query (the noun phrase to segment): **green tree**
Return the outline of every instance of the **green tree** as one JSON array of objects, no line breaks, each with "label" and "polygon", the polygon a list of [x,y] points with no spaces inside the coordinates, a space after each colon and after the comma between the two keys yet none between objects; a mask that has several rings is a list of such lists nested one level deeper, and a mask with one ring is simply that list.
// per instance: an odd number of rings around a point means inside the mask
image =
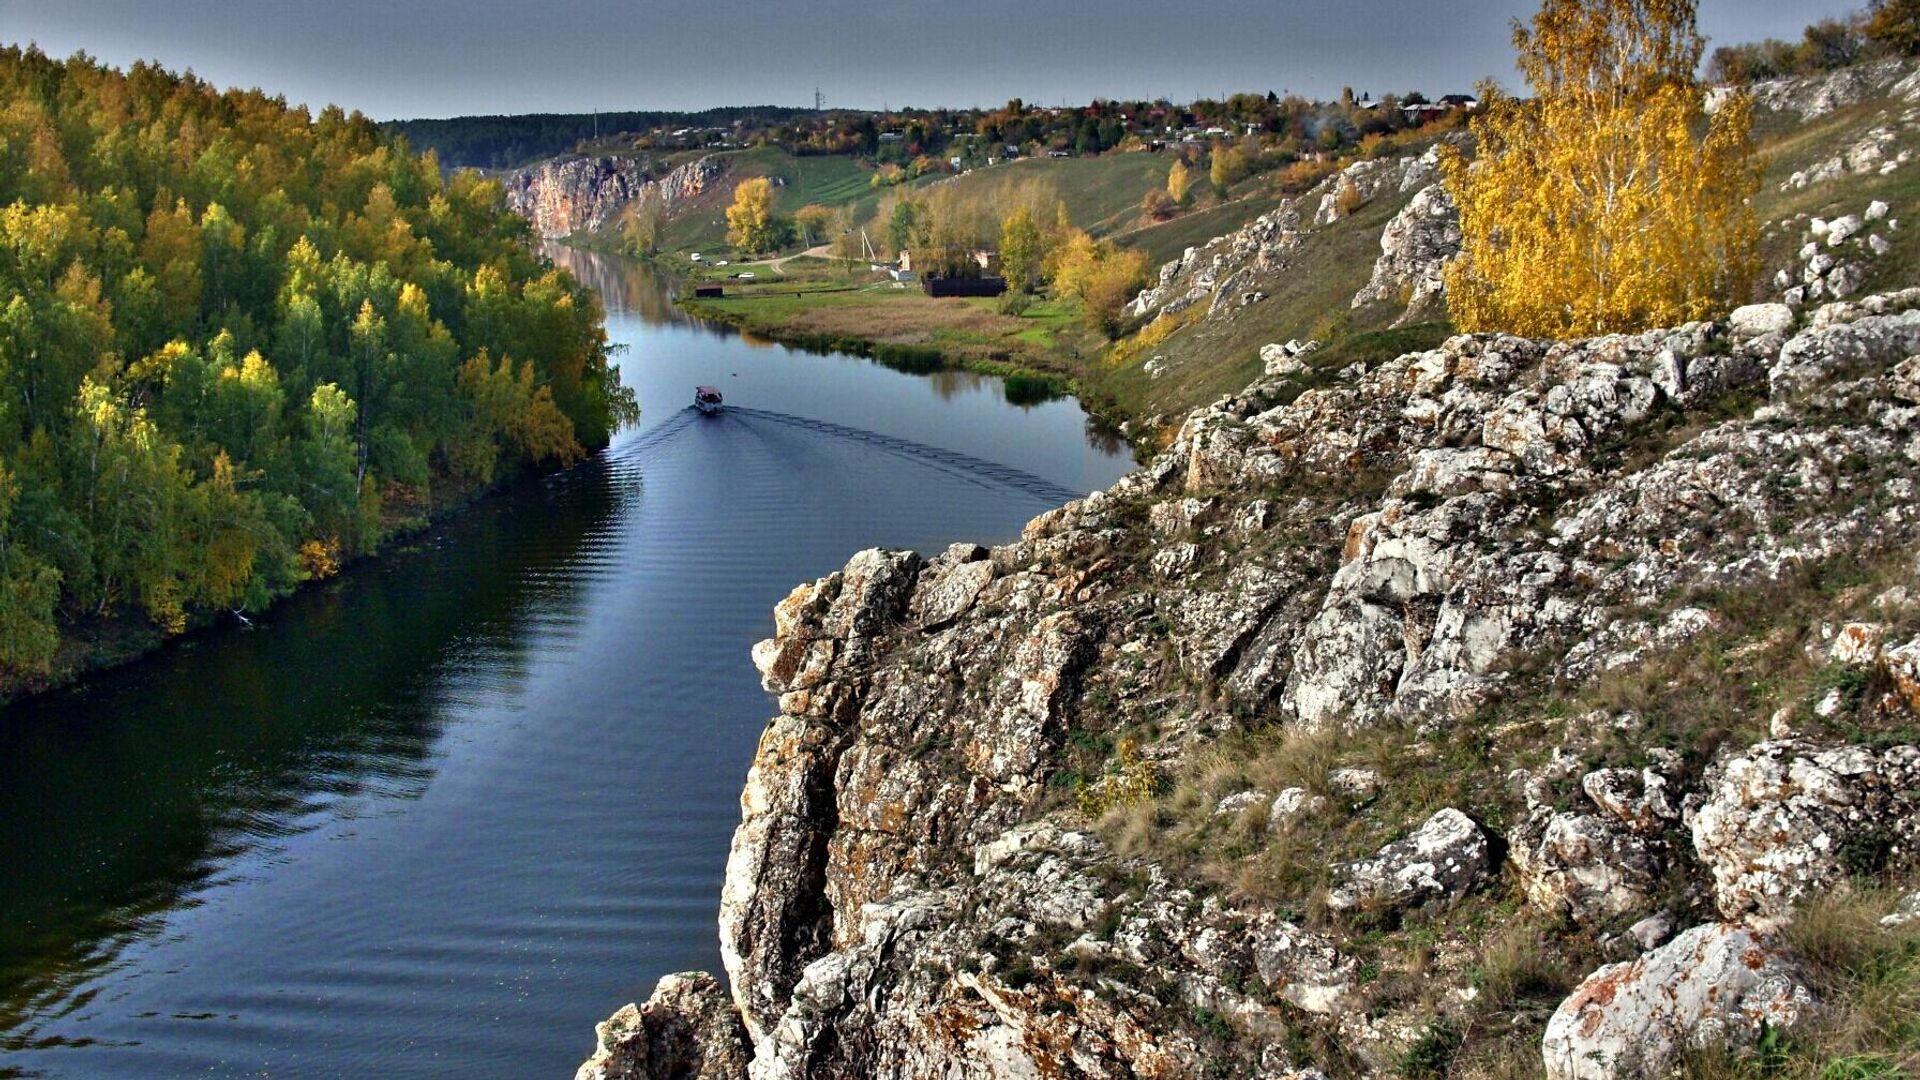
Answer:
[{"label": "green tree", "polygon": [[909,248],[916,233],[920,230],[923,213],[923,205],[913,198],[896,198],[886,213],[887,240],[893,251],[897,253]]},{"label": "green tree", "polygon": [[1002,272],[1010,290],[1020,293],[1031,293],[1038,284],[1044,261],[1043,232],[1030,207],[1024,204],[1015,207],[1002,224],[1000,234],[1000,255]]},{"label": "green tree", "polygon": [[0,461],[0,668],[36,672],[46,670],[60,641],[55,620],[55,607],[59,592],[60,573],[33,557],[13,534],[12,512],[19,495],[18,484]]}]

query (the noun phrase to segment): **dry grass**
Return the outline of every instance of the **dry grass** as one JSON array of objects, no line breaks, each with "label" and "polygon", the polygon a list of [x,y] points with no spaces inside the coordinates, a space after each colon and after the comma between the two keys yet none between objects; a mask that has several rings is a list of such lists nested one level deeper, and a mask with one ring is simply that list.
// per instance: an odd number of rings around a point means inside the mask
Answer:
[{"label": "dry grass", "polygon": [[[1339,759],[1339,740],[1331,733],[1268,732],[1228,737],[1189,757],[1161,797],[1108,812],[1100,824],[1122,853],[1150,856],[1198,875],[1202,880],[1236,898],[1253,901],[1305,904],[1323,884],[1328,865],[1328,828],[1343,817],[1331,804],[1324,813],[1304,813],[1284,826],[1274,826],[1268,816],[1273,794],[1299,786],[1318,798],[1328,796],[1327,775]],[[1217,814],[1220,799],[1253,789],[1268,797],[1239,813]]]}]

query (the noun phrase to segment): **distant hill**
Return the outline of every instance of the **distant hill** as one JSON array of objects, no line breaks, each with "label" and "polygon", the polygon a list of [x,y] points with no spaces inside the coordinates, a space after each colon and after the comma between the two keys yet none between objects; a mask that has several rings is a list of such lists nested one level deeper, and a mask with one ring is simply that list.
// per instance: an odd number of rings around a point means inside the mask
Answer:
[{"label": "distant hill", "polygon": [[643,133],[659,128],[732,128],[736,121],[747,120],[762,124],[776,124],[814,115],[814,110],[780,106],[727,106],[696,112],[653,111],[475,116],[390,121],[382,125],[389,132],[406,138],[416,151],[435,150],[444,166],[496,169],[516,168],[537,160],[573,151],[581,143]]}]

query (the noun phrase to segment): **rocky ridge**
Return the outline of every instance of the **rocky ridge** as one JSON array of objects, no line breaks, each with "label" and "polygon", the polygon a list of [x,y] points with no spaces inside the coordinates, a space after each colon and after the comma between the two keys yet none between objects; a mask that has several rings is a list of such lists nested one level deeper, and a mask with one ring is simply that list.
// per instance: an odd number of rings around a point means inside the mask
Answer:
[{"label": "rocky ridge", "polygon": [[[1128,305],[1128,314],[1136,318],[1178,315],[1205,302],[1209,318],[1259,303],[1265,296],[1258,286],[1264,277],[1288,271],[1311,231],[1333,224],[1344,216],[1343,207],[1387,197],[1412,196],[1420,211],[1405,210],[1390,229],[1394,236],[1383,244],[1383,264],[1364,296],[1397,299],[1403,284],[1413,288],[1423,303],[1438,293],[1436,265],[1459,250],[1457,217],[1449,250],[1445,220],[1454,210],[1439,184],[1440,155],[1436,147],[1417,157],[1361,160],[1239,230],[1186,250],[1180,258],[1162,265],[1154,282]],[[1355,306],[1370,301],[1356,297]]]},{"label": "rocky ridge", "polygon": [[620,157],[569,157],[552,159],[505,175],[503,184],[510,208],[532,224],[537,234],[546,239],[563,239],[576,234],[596,232],[613,222],[619,211],[651,187],[657,187],[668,211],[703,192],[725,168],[725,159],[708,154],[655,178],[642,160]]},{"label": "rocky ridge", "polygon": [[[1920,289],[1795,312],[1743,309],[1727,321],[1568,343],[1469,335],[1359,371],[1299,363],[1189,417],[1166,452],[1114,487],[1036,518],[1016,543],[921,554],[873,550],[784,599],[754,659],[780,706],[752,764],[721,903],[722,954],[751,1059],[742,1072],[729,1026],[676,982],[641,1011],[660,1029],[714,1032],[718,1076],[1383,1076],[1493,1024],[1551,1077],[1660,1075],[1693,1045],[1751,1046],[1764,1030],[1814,1023],[1823,1005],[1781,936],[1801,904],[1868,874],[1910,874],[1920,833],[1920,748],[1850,732],[1911,730],[1920,694]],[[1745,656],[1811,673],[1808,700],[1754,702],[1709,732],[1684,715],[1606,697],[1613,687],[1708,649],[1737,671]],[[1542,1023],[1487,1003],[1488,913],[1518,911],[1556,927],[1549,947],[1592,970]],[[1377,928],[1417,922],[1437,944],[1415,961],[1377,951]],[[1787,595],[1836,610],[1804,625],[1750,624],[1755,596],[1780,620]],[[1800,584],[1828,567],[1883,568],[1835,597]],[[1202,767],[1229,745],[1232,768]]]}]

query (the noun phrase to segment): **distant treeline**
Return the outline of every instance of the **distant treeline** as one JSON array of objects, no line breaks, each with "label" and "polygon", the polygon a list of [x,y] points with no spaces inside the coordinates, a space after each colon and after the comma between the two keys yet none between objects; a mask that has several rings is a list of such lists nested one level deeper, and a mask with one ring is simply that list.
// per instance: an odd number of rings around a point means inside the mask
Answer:
[{"label": "distant treeline", "polygon": [[625,134],[637,135],[660,128],[731,129],[736,121],[746,120],[757,126],[791,123],[815,115],[813,110],[778,106],[729,106],[694,112],[646,111],[564,114],[500,115],[390,121],[383,125],[389,132],[405,137],[416,151],[433,150],[445,166],[499,169],[515,168],[535,160],[569,152],[597,137],[605,139]]},{"label": "distant treeline", "polygon": [[1920,54],[1920,0],[1875,0],[1865,10],[1839,18],[1824,18],[1807,25],[1799,42],[1774,39],[1722,47],[1714,51],[1707,69],[1710,81],[1744,83],[1795,75],[1810,75],[1884,58]]}]

